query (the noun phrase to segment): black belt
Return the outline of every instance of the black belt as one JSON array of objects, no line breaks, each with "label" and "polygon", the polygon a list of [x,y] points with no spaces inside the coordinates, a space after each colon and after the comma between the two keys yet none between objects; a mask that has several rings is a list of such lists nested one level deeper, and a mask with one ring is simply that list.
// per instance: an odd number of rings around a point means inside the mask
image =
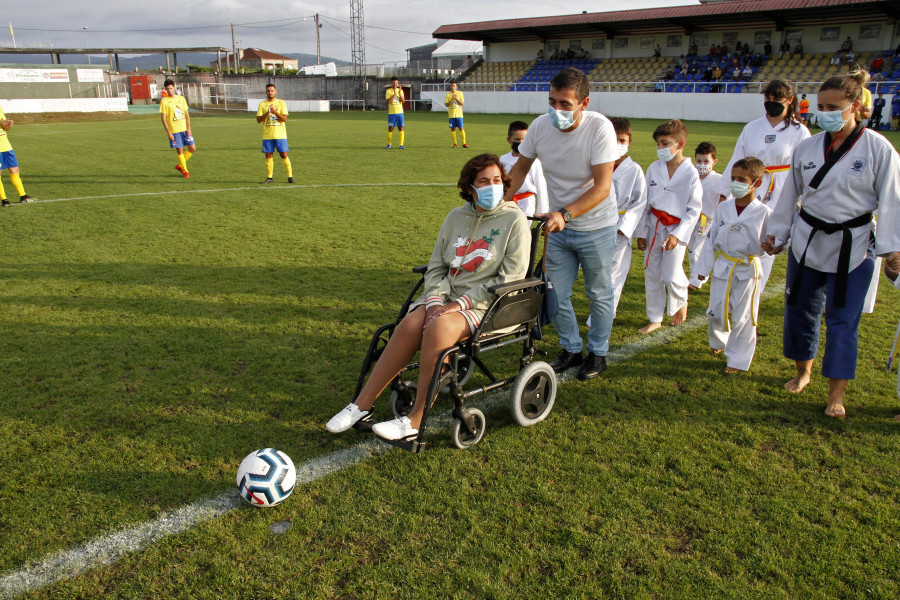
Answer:
[{"label": "black belt", "polygon": [[804,221],[812,227],[806,246],[799,262],[799,267],[791,286],[787,304],[792,305],[796,304],[797,298],[797,291],[800,287],[805,264],[806,254],[814,236],[819,230],[829,235],[842,230],[843,236],[837,266],[835,288],[835,306],[844,308],[846,301],[846,293],[852,243],[852,234],[850,230],[870,223],[872,219],[872,213],[868,213],[842,223],[829,223],[811,215],[801,208],[799,215]]}]

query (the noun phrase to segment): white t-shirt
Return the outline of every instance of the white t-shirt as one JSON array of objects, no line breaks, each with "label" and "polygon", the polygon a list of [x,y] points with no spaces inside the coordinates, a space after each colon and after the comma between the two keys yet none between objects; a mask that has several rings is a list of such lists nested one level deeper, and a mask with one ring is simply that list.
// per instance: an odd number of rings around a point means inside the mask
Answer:
[{"label": "white t-shirt", "polygon": [[[556,211],[572,203],[594,185],[591,166],[614,162],[618,157],[615,131],[610,120],[598,112],[584,111],[579,124],[573,131],[563,132],[554,127],[548,114],[544,114],[534,120],[519,148],[520,154],[528,158],[540,158],[547,183],[550,211]],[[618,218],[614,187],[610,184],[609,196],[588,212],[572,220],[566,227],[575,231],[591,231],[604,227],[616,226]]]}]

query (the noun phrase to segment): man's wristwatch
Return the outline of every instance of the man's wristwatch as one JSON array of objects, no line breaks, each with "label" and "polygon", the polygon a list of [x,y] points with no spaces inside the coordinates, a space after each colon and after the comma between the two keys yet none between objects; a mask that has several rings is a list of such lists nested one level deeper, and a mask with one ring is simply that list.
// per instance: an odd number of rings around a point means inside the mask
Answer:
[{"label": "man's wristwatch", "polygon": [[558,210],[562,216],[565,222],[568,223],[572,220],[573,216],[572,215],[567,209],[563,208]]}]

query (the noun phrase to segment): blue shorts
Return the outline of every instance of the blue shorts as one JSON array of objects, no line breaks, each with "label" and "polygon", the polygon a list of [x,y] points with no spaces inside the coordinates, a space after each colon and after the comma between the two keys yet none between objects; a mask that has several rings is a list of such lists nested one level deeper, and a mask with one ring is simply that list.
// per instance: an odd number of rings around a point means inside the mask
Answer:
[{"label": "blue shorts", "polygon": [[273,152],[285,153],[289,152],[288,143],[288,139],[264,139],[262,142],[262,148],[261,152],[266,153],[275,153]]},{"label": "blue shorts", "polygon": [[456,128],[463,129],[463,118],[450,118],[449,121],[449,126],[452,130],[452,128]]},{"label": "blue shorts", "polygon": [[187,146],[192,146],[196,144],[192,135],[189,135],[185,132],[178,132],[172,134],[174,139],[170,141],[170,148],[181,148]]},{"label": "blue shorts", "polygon": [[388,114],[388,127],[404,127],[404,113],[399,113],[395,114]]},{"label": "blue shorts", "polygon": [[0,170],[19,166],[17,160],[14,150],[4,152],[0,153]]}]

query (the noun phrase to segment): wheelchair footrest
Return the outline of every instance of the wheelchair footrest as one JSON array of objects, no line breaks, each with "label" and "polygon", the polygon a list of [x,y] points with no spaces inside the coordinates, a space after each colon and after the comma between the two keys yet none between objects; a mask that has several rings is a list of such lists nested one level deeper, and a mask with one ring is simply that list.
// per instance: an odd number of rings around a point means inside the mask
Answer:
[{"label": "wheelchair footrest", "polygon": [[389,440],[379,437],[380,440],[390,445],[416,454],[421,453],[428,447],[428,443],[414,440]]},{"label": "wheelchair footrest", "polygon": [[352,427],[357,431],[364,433],[372,433],[372,427],[374,423],[370,414],[370,416],[361,420],[356,422]]}]

